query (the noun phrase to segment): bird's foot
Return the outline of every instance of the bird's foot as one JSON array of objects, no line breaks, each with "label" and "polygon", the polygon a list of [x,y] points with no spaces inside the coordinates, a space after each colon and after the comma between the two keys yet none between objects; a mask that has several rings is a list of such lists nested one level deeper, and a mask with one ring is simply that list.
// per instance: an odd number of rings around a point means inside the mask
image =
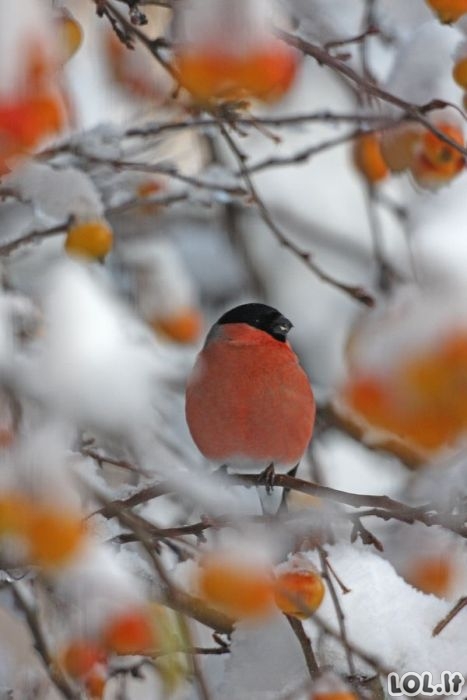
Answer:
[{"label": "bird's foot", "polygon": [[265,486],[266,492],[268,495],[273,491],[274,485],[275,475],[274,464],[270,463],[258,477],[258,485]]}]

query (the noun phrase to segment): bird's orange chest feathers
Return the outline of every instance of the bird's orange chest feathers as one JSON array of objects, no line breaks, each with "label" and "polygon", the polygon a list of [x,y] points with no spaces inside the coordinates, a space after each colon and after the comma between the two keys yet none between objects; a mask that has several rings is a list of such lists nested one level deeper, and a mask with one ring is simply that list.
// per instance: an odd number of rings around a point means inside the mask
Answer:
[{"label": "bird's orange chest feathers", "polygon": [[186,414],[192,435],[202,453],[212,460],[226,462],[237,457],[260,462],[269,461],[279,464],[294,465],[300,460],[311,437],[315,410],[313,397],[308,379],[288,343],[279,341],[262,331],[238,322],[219,327],[200,354],[187,389]]}]

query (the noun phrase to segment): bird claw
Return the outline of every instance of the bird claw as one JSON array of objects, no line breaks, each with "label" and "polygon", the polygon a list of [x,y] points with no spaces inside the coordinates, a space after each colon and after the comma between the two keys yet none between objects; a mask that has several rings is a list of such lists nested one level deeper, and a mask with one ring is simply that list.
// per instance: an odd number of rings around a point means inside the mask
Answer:
[{"label": "bird claw", "polygon": [[273,463],[270,463],[264,470],[264,471],[259,474],[258,481],[259,485],[265,485],[266,493],[268,494],[272,493],[274,486],[275,472]]}]

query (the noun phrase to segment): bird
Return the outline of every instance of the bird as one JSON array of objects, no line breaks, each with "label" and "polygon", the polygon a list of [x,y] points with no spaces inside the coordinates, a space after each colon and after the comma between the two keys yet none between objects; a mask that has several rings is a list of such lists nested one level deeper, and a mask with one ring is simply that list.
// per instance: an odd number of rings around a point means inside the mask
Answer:
[{"label": "bird", "polygon": [[293,324],[275,308],[261,303],[246,303],[229,310],[212,326],[187,382],[185,409],[187,423],[192,437],[199,450],[208,460],[237,473],[253,472],[257,474],[294,472],[305,452],[312,436],[315,417],[315,402],[310,382],[287,338]]}]

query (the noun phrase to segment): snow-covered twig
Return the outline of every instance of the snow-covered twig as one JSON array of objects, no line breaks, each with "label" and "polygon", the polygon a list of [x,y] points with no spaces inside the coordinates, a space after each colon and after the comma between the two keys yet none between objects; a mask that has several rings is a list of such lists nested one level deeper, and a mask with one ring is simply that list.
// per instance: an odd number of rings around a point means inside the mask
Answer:
[{"label": "snow-covered twig", "polygon": [[467,157],[467,150],[454,140],[433,125],[425,115],[429,112],[449,107],[458,109],[452,104],[440,99],[434,99],[423,105],[412,104],[381,88],[366,78],[361,76],[352,68],[338,58],[333,56],[324,49],[284,30],[276,29],[276,35],[285,42],[312,57],[321,65],[325,65],[348,79],[369,94],[402,110],[403,114],[421,124],[434,134],[442,141],[452,147],[463,155]]}]

